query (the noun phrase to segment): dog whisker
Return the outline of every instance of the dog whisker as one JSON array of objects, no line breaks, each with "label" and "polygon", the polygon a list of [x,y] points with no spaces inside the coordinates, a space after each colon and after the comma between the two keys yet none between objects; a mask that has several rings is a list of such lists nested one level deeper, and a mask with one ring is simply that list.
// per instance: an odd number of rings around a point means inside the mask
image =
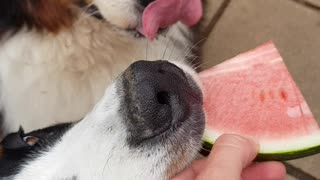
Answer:
[{"label": "dog whisker", "polygon": [[209,63],[201,63],[196,66],[194,66],[194,70],[196,70],[196,71],[200,69],[201,67],[201,69],[209,66]]},{"label": "dog whisker", "polygon": [[195,61],[196,63],[196,61],[200,56],[193,55],[193,59],[191,60],[190,61],[191,67],[193,64],[196,65]]},{"label": "dog whisker", "polygon": [[93,15],[95,15],[99,14],[99,11],[97,10],[95,11],[93,11],[89,13],[87,12],[82,12],[79,16],[79,21],[78,19],[77,23],[80,23],[89,18],[92,18]]},{"label": "dog whisker", "polygon": [[[174,52],[176,45],[177,40],[175,37],[172,43],[172,49],[170,54],[168,58],[168,59],[172,59],[171,58],[174,53]],[[172,39],[172,37],[169,38]]]},{"label": "dog whisker", "polygon": [[201,43],[208,38],[202,38],[202,39],[198,41],[198,42],[191,46],[186,48],[186,50],[177,58],[180,59],[181,58],[190,56],[192,54],[192,50],[195,48]]},{"label": "dog whisker", "polygon": [[[166,44],[165,49],[163,54],[162,59],[164,59],[168,48],[170,43],[171,41],[172,43],[171,38],[168,38],[168,40]],[[173,29],[175,30],[173,31],[171,37],[174,37],[175,33],[176,35],[177,29]],[[169,30],[168,28],[167,33]]]}]

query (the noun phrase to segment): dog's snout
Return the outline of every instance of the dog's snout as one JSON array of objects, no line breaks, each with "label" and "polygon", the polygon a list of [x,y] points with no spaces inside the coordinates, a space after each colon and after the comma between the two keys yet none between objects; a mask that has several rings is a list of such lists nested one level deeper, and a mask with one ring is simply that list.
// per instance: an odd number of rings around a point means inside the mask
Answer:
[{"label": "dog's snout", "polygon": [[144,7],[146,7],[152,2],[156,0],[154,0],[139,0],[140,4]]},{"label": "dog's snout", "polygon": [[139,61],[132,64],[124,73],[124,86],[126,99],[124,103],[123,103],[127,110],[127,115],[130,122],[128,122],[131,133],[133,133],[133,137],[137,137],[141,140],[158,135],[172,127],[177,126],[184,121],[188,116],[193,102],[199,100],[201,93],[195,92],[192,86],[190,86],[187,75],[180,68],[173,64],[166,61],[156,61],[152,62],[148,61]]},{"label": "dog's snout", "polygon": [[[149,62],[147,61],[139,61],[141,62],[134,63],[131,67],[132,73],[135,74],[135,78],[132,80],[139,84],[139,87],[136,88],[136,93],[141,95],[141,96],[146,98],[141,100],[141,104],[149,105],[154,108],[159,110],[166,109],[166,114],[170,114],[172,110],[174,104],[179,103],[178,101],[182,99],[177,96],[181,96],[185,90],[184,88],[188,88],[186,85],[187,78],[186,80],[185,74],[182,70],[173,64],[166,61]],[[161,119],[164,121],[168,119]]]}]

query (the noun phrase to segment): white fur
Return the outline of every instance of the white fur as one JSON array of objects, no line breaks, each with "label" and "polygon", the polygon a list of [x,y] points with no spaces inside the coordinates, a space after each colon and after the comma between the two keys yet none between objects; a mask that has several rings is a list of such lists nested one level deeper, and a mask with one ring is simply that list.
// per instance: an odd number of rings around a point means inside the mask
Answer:
[{"label": "white fur", "polygon": [[141,25],[142,7],[140,7],[139,0],[93,0],[93,2],[99,9],[102,15],[110,22],[118,27],[125,29],[133,29],[140,25]]},{"label": "white fur", "polygon": [[[41,34],[35,31],[20,30],[17,34],[1,42],[0,47],[0,103],[5,116],[4,131],[9,132],[16,131],[21,124],[27,132],[57,123],[81,120],[85,115],[102,96],[105,89],[110,82],[115,77],[133,61],[144,59],[153,60],[162,59],[166,50],[164,59],[185,60],[186,47],[190,47],[188,40],[181,35],[180,28],[188,33],[187,28],[182,25],[174,25],[167,34],[167,36],[159,36],[155,41],[147,43],[146,38],[136,38],[130,33],[117,28],[109,23],[116,24],[122,27],[118,20],[112,21],[117,17],[121,18],[127,12],[113,6],[113,1],[107,0],[102,4],[103,0],[96,0],[97,5],[107,17],[107,22],[102,22],[86,15],[78,20],[71,29],[65,30],[56,35],[47,33]],[[123,3],[118,4],[124,9],[131,0],[116,0]],[[125,17],[130,17],[135,14],[128,13]],[[129,18],[130,22],[137,22]],[[109,8],[115,8],[111,12]]]},{"label": "white fur", "polygon": [[[168,180],[173,174],[169,173],[176,173],[187,165],[194,159],[200,144],[200,139],[197,141],[191,137],[189,142],[181,142],[181,144],[175,143],[171,144],[160,141],[158,145],[139,148],[130,148],[127,142],[127,130],[121,115],[120,114],[120,100],[121,96],[117,92],[117,87],[114,82],[106,91],[105,95],[102,99],[86,117],[67,132],[63,137],[53,148],[48,151],[43,153],[40,157],[26,164],[20,173],[14,176],[13,180],[72,180],[72,176],[78,180],[97,180],[101,179],[116,180]],[[175,63],[179,66],[183,68],[186,73],[193,72],[188,67]],[[183,154],[178,154],[179,147],[183,149]],[[185,131],[181,129],[180,133]],[[171,167],[174,165],[179,167]],[[169,168],[177,168],[174,170]]]},{"label": "white fur", "polygon": [[[37,160],[26,165],[25,169],[14,179],[17,180],[41,180],[62,179],[70,177],[77,176],[79,180],[96,179],[117,179],[121,180],[128,179],[164,179],[159,177],[160,169],[153,175],[151,171],[152,165],[159,160],[159,156],[165,156],[162,153],[156,154],[149,160],[142,154],[133,154],[125,143],[126,137],[126,133],[124,125],[120,124],[121,120],[117,112],[119,108],[119,101],[115,92],[113,85],[108,91],[107,95],[94,112],[90,114],[76,126],[68,132],[61,142],[55,147]],[[102,104],[109,106],[101,110]],[[111,127],[117,131],[109,132]]]}]

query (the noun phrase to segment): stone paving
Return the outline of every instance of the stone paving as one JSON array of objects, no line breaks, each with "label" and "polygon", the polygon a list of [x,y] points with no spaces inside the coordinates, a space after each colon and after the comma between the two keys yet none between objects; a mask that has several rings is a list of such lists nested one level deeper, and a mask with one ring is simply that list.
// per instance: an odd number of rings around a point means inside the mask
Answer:
[{"label": "stone paving", "polygon": [[[320,0],[205,0],[205,5],[206,13],[200,29],[203,35],[200,39],[208,37],[203,45],[201,57],[203,61],[203,68],[210,67],[223,61],[237,54],[251,49],[272,39],[279,49],[290,71],[305,97],[313,112],[318,120],[320,119],[320,95],[319,91],[320,87]],[[305,180],[320,179],[320,155],[316,155],[301,159],[286,162],[288,175],[286,180]]]}]

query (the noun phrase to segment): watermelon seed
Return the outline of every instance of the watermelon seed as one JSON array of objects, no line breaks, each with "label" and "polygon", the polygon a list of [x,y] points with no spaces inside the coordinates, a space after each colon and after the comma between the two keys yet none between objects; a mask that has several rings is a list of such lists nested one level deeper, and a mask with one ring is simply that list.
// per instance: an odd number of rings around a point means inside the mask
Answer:
[{"label": "watermelon seed", "polygon": [[262,90],[261,89],[260,96],[260,101],[263,102],[265,101],[265,92]]},{"label": "watermelon seed", "polygon": [[287,101],[287,94],[284,90],[280,90],[280,96],[282,100]]}]

